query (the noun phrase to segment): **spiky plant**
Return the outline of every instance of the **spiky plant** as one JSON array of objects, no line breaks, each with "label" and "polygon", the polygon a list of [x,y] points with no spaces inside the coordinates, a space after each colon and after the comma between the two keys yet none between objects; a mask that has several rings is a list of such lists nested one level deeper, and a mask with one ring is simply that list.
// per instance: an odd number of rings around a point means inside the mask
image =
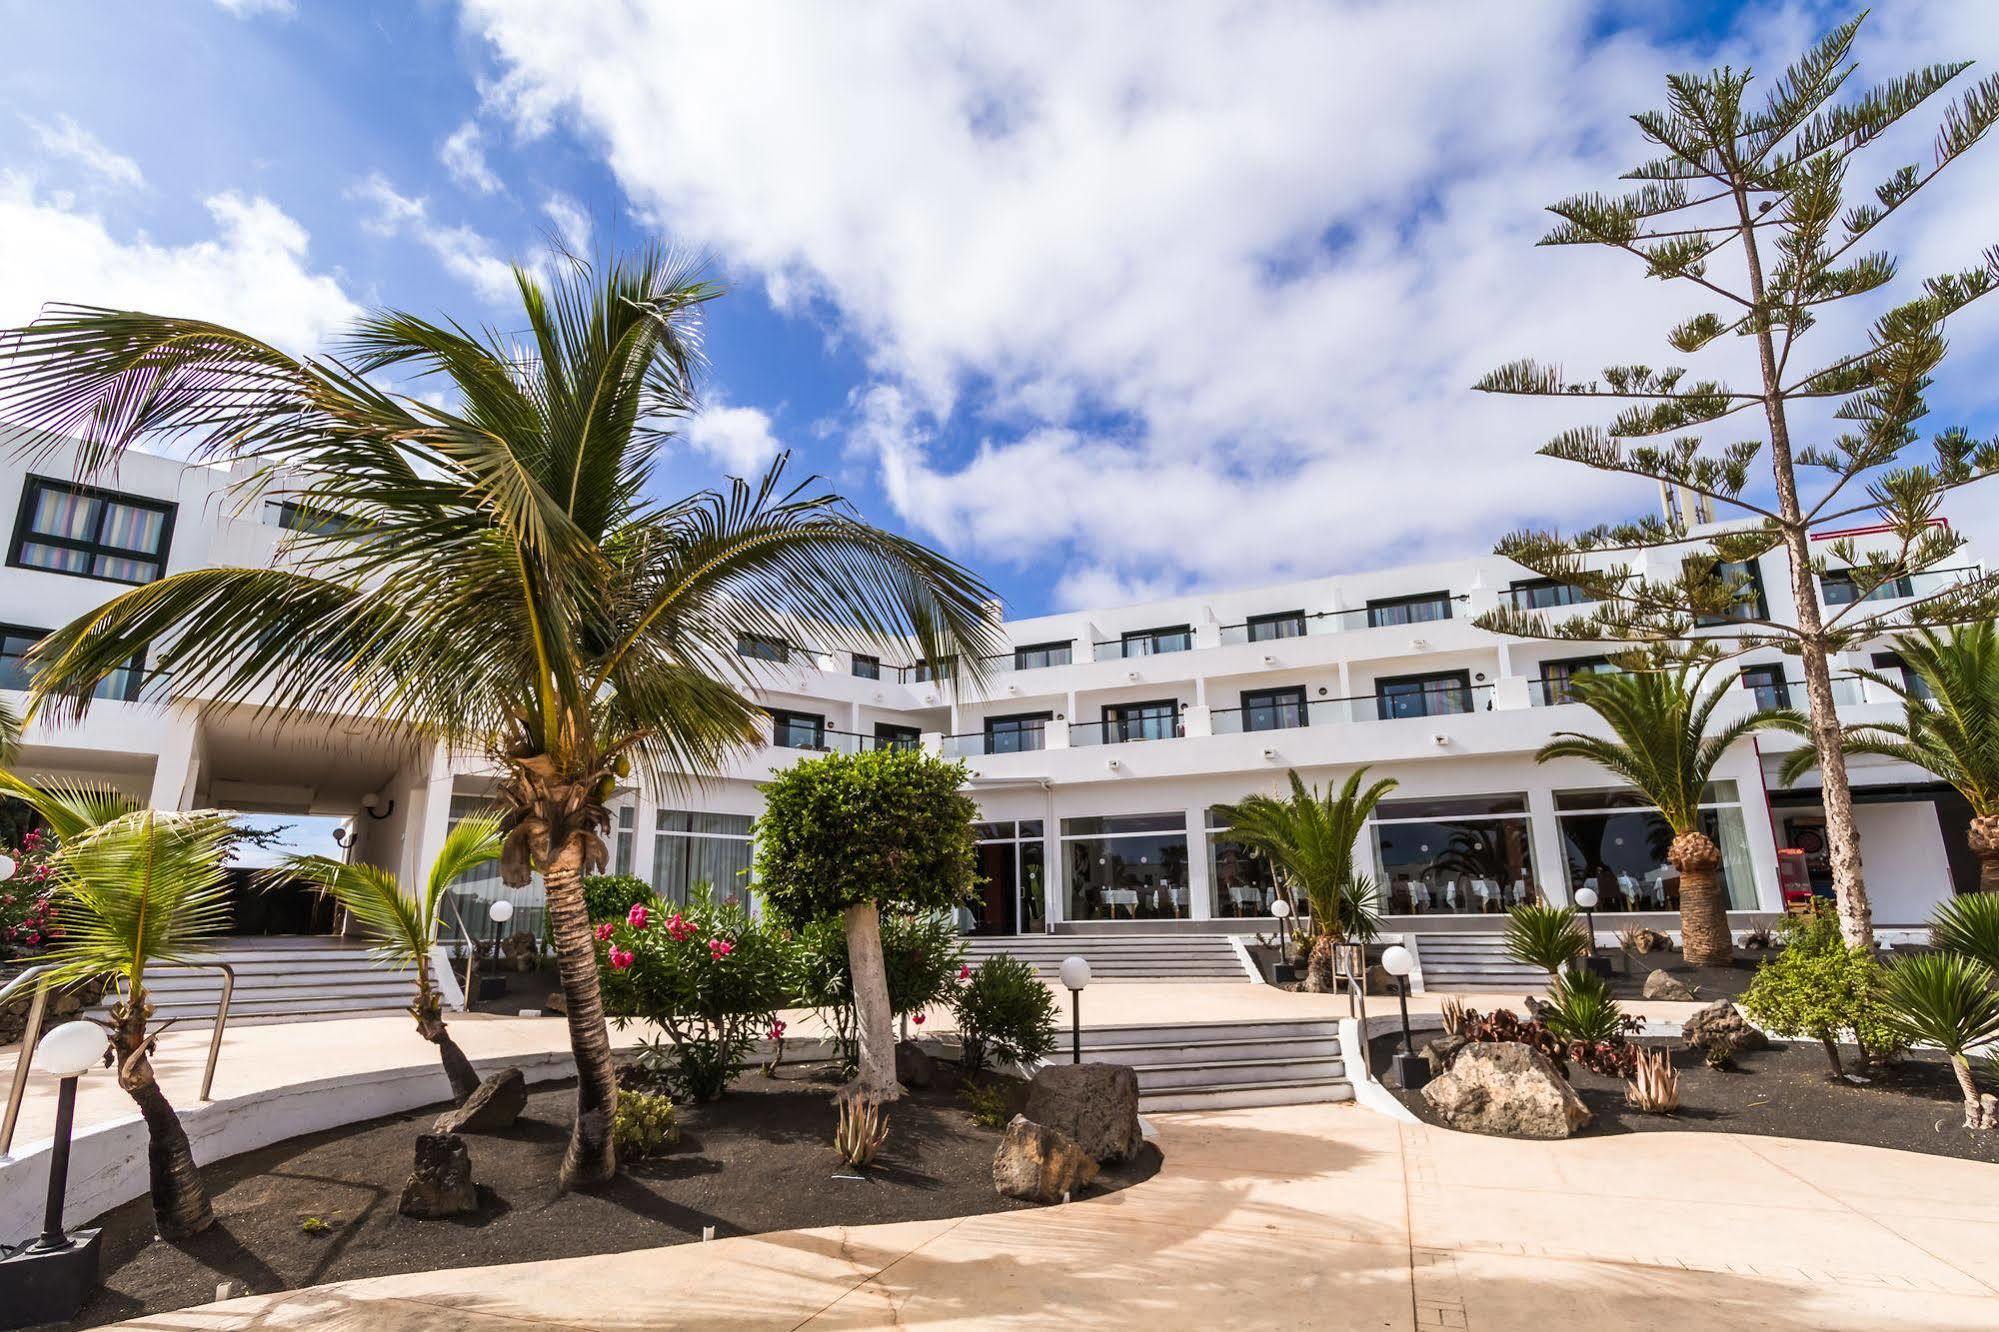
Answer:
[{"label": "spiky plant", "polygon": [[[1905,714],[1899,722],[1861,723],[1842,732],[1845,753],[1886,756],[1927,770],[1957,790],[1973,808],[1966,840],[1980,863],[1980,890],[1999,894],[1999,626],[1988,620],[1940,632],[1926,627],[1894,637],[1893,648],[1921,688],[1912,688],[1894,676],[1862,672],[1901,697]],[[1818,763],[1817,751],[1806,747],[1789,756],[1780,778],[1788,785]]]},{"label": "spiky plant", "polygon": [[1569,970],[1557,974],[1552,983],[1547,1004],[1539,1012],[1540,1021],[1555,1035],[1565,1040],[1595,1044],[1614,1040],[1624,1033],[1624,1013],[1613,995],[1609,980],[1592,970]]},{"label": "spiky plant", "polygon": [[211,1206],[178,1115],[159,1086],[150,1061],[156,1039],[146,976],[152,967],[198,961],[229,924],[229,896],[223,864],[237,831],[229,816],[213,811],[170,813],[139,809],[113,789],[85,784],[29,783],[0,771],[0,791],[33,807],[59,841],[51,861],[61,938],[46,959],[53,967],[42,983],[52,988],[99,977],[112,980],[111,1037],[119,1085],[134,1099],[147,1126],[150,1193],[158,1234],[171,1240],[205,1231],[213,1220]]},{"label": "spiky plant", "polygon": [[1379,925],[1373,881],[1356,873],[1352,849],[1376,806],[1398,783],[1386,778],[1365,785],[1366,767],[1351,773],[1340,789],[1309,787],[1294,770],[1287,774],[1291,793],[1285,798],[1255,794],[1219,812],[1230,826],[1230,838],[1269,861],[1280,884],[1295,902],[1301,897],[1308,903],[1315,936],[1308,960],[1306,988],[1317,993],[1335,989],[1334,948],[1344,943],[1371,939]]},{"label": "spiky plant", "polygon": [[1625,1097],[1627,1104],[1643,1113],[1669,1115],[1676,1112],[1680,1103],[1678,1072],[1672,1064],[1669,1050],[1640,1050],[1634,1055],[1633,1072],[1626,1084]]},{"label": "spiky plant", "polygon": [[605,1180],[615,1171],[613,1066],[581,878],[607,863],[608,797],[632,767],[658,787],[686,782],[767,738],[767,718],[740,688],[758,667],[736,654],[740,634],[787,640],[804,621],[823,639],[892,655],[914,649],[969,676],[999,643],[986,585],[963,567],[911,540],[867,525],[817,483],[790,484],[781,458],[762,477],[676,500],[653,496],[656,458],[695,403],[700,310],[719,290],[673,255],[649,250],[594,266],[561,261],[552,276],[516,269],[521,309],[501,327],[477,331],[388,310],[361,319],[334,358],[300,360],[243,333],[201,321],[91,307],[56,306],[32,326],[0,334],[0,415],[30,428],[27,440],[78,437],[86,473],[143,438],[174,441],[186,455],[248,463],[249,488],[319,516],[276,568],[201,568],[133,589],[52,634],[35,649],[33,703],[68,718],[86,711],[97,683],[142,650],[183,697],[250,702],[290,719],[356,713],[388,729],[487,755],[501,775],[503,882],[518,887],[542,872],[578,1076],[573,1132],[559,1175],[564,1186]]},{"label": "spiky plant", "polygon": [[[1926,456],[1904,462],[1947,345],[1945,322],[1999,287],[1999,246],[1884,303],[1899,265],[1874,245],[1882,225],[1999,124],[1999,75],[1985,76],[1944,109],[1929,162],[1889,162],[1887,175],[1849,207],[1844,198],[1849,169],[1898,122],[1957,80],[1971,61],[1934,64],[1857,93],[1849,85],[1861,15],[1834,28],[1752,98],[1752,72],[1733,66],[1666,77],[1666,107],[1632,117],[1652,156],[1624,174],[1636,186],[1623,195],[1579,194],[1550,206],[1559,220],[1542,244],[1603,246],[1637,260],[1646,276],[1713,305],[1666,333],[1673,351],[1689,357],[1714,344],[1752,347],[1757,367],[1747,384],[1696,376],[1682,366],[1618,365],[1574,378],[1555,365],[1515,360],[1478,381],[1479,390],[1600,403],[1618,410],[1604,425],[1570,428],[1543,445],[1542,454],[1617,475],[1647,478],[1673,499],[1667,517],[1603,524],[1572,535],[1527,531],[1506,536],[1497,550],[1541,575],[1578,588],[1590,608],[1552,613],[1508,608],[1479,617],[1481,627],[1533,637],[1746,651],[1771,646],[1796,653],[1811,714],[1808,733],[1821,760],[1830,858],[1843,933],[1851,946],[1872,947],[1872,928],[1830,671],[1832,655],[1896,627],[1989,619],[1999,612],[1999,572],[1970,571],[1917,594],[1909,576],[1945,565],[1964,545],[1963,533],[1935,521],[1949,492],[1999,471],[1999,440],[1976,440],[1957,427],[1938,431]],[[1796,614],[1779,620],[1757,594],[1743,563],[1783,550]],[[1843,606],[1821,606],[1818,579],[1834,564],[1849,572],[1855,595]],[[1700,527],[1716,504],[1747,521],[1727,530]],[[1844,301],[1866,302],[1872,319],[1826,316],[1860,309]],[[1859,526],[1880,534],[1863,549],[1851,534]],[[1660,577],[1660,562],[1683,572]]]},{"label": "spiky plant", "polygon": [[865,1095],[840,1098],[835,1138],[835,1148],[842,1161],[855,1168],[865,1168],[871,1164],[888,1137],[889,1121],[882,1104]]},{"label": "spiky plant", "polygon": [[1572,908],[1529,904],[1522,904],[1508,910],[1504,937],[1507,954],[1515,961],[1547,972],[1552,982],[1575,959],[1588,951],[1588,941],[1584,928]]},{"label": "spiky plant", "polygon": [[1967,1128],[1996,1128],[1985,1115],[1966,1052],[1969,1048],[1999,1038],[1999,973],[1981,962],[1949,952],[1914,953],[1888,967],[1883,991],[1890,1023],[1906,1042],[1931,1044],[1946,1053],[1964,1098]]},{"label": "spiky plant", "polygon": [[1721,851],[1701,828],[1701,809],[1712,773],[1733,743],[1759,729],[1791,729],[1802,723],[1794,713],[1758,712],[1711,729],[1712,715],[1731,691],[1725,682],[1704,690],[1709,666],[1584,675],[1570,682],[1573,698],[1598,714],[1611,730],[1612,738],[1563,731],[1537,753],[1538,762],[1574,757],[1595,762],[1639,791],[1655,805],[1674,835],[1666,859],[1678,871],[1683,954],[1695,966],[1727,965],[1733,958],[1733,944],[1720,882]]},{"label": "spiky plant", "polygon": [[344,863],[317,854],[287,857],[265,875],[270,881],[303,880],[329,891],[375,941],[374,952],[382,963],[398,970],[414,969],[416,993],[410,1011],[423,1038],[436,1046],[455,1099],[461,1102],[480,1086],[478,1075],[449,1032],[442,1016],[443,999],[432,974],[432,951],[437,942],[449,886],[467,872],[498,858],[500,847],[498,816],[481,816],[464,820],[451,828],[419,894],[406,892],[394,874],[369,863]]},{"label": "spiky plant", "polygon": [[1953,898],[1938,905],[1930,919],[1931,942],[1935,948],[1969,958],[1999,971],[1999,893],[1982,892]]}]

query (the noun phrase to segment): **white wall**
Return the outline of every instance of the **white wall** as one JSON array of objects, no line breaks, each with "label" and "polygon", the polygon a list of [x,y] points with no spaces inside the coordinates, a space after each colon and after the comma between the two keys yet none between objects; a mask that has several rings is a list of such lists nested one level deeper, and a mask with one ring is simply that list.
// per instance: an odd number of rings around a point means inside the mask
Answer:
[{"label": "white wall", "polygon": [[1942,832],[1934,804],[1925,801],[1904,803],[1862,803],[1855,807],[1855,821],[1859,834],[1866,882],[1876,925],[1913,925],[1925,920],[1939,901],[1952,895],[1953,885]]}]

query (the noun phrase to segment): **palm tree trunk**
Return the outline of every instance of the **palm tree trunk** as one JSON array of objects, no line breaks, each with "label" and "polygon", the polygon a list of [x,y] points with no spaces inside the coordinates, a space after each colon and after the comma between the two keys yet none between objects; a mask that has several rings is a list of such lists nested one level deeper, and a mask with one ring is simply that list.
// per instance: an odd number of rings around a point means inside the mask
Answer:
[{"label": "palm tree trunk", "polygon": [[1680,872],[1680,907],[1684,956],[1691,966],[1727,966],[1733,961],[1732,936],[1725,913],[1725,901],[1718,879],[1722,858],[1719,850],[1706,835],[1696,830],[1679,833],[1673,840],[1666,859]]},{"label": "palm tree trunk", "polygon": [[617,1090],[610,1040],[601,998],[595,946],[582,887],[583,833],[568,838],[544,871],[546,908],[552,929],[578,1081],[574,1126],[558,1179],[563,1190],[607,1181],[616,1174],[617,1162],[612,1136]]},{"label": "palm tree trunk", "polygon": [[1950,1062],[1965,1101],[1965,1128],[1977,1129],[1994,1126],[1986,1124],[1980,1093],[1973,1077],[1968,1059],[1962,1053],[1950,1055]]},{"label": "palm tree trunk", "polygon": [[113,1042],[118,1062],[120,1084],[136,1102],[147,1128],[150,1191],[157,1233],[166,1240],[183,1240],[208,1228],[214,1221],[210,1200],[193,1159],[191,1145],[177,1114],[159,1087],[146,1054],[146,1009],[143,994],[134,997],[129,1009],[115,1010]]},{"label": "palm tree trunk", "polygon": [[428,983],[427,964],[420,962],[418,999],[412,1009],[420,1034],[436,1046],[455,1101],[462,1103],[480,1086],[480,1079],[469,1060],[450,1035],[441,1015],[441,999]]},{"label": "palm tree trunk", "polygon": [[887,986],[878,909],[873,902],[849,906],[843,912],[858,1029],[858,1067],[854,1080],[843,1089],[843,1095],[868,1097],[878,1102],[898,1100],[903,1092],[896,1078],[894,1056],[894,1022]]},{"label": "palm tree trunk", "polygon": [[1319,934],[1314,939],[1308,959],[1304,989],[1309,993],[1334,993],[1337,989],[1337,975],[1334,963],[1334,953],[1339,941],[1333,935]]},{"label": "palm tree trunk", "polygon": [[1999,815],[1973,816],[1968,829],[1968,845],[1980,862],[1979,887],[1980,892],[1999,892]]}]

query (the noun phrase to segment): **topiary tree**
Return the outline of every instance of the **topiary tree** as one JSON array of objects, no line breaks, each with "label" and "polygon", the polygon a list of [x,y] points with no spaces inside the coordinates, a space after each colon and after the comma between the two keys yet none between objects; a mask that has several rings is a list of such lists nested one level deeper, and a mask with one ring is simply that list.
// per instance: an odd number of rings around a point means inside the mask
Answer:
[{"label": "topiary tree", "polygon": [[858,1070],[842,1094],[894,1100],[901,1092],[894,1073],[894,1021],[881,939],[881,910],[918,912],[953,909],[968,900],[975,882],[974,823],[978,806],[962,791],[967,769],[920,752],[873,751],[805,760],[778,774],[765,788],[766,810],[757,821],[756,887],[777,917],[799,928],[826,916],[840,915],[846,935],[858,1029]]}]

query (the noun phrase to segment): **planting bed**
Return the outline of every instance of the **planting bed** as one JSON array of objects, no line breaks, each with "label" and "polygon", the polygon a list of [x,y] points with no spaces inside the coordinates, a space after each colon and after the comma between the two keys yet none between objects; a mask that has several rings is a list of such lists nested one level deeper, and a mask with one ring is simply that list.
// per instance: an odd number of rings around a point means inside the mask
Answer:
[{"label": "planting bed", "polygon": [[1694,990],[1698,1002],[1709,1003],[1721,999],[1734,999],[1747,988],[1758,967],[1771,953],[1738,948],[1733,964],[1726,967],[1694,967],[1687,965],[1684,956],[1676,950],[1661,950],[1643,954],[1612,949],[1600,950],[1600,955],[1610,957],[1612,964],[1611,982],[1614,995],[1621,1000],[1639,1000],[1648,977],[1654,970],[1664,970]]},{"label": "planting bed", "polygon": [[[1823,1051],[1817,1044],[1778,1044],[1769,1050],[1738,1055],[1736,1070],[1720,1072],[1707,1068],[1699,1054],[1675,1040],[1640,1040],[1647,1047],[1673,1047],[1672,1062],[1679,1073],[1681,1110],[1673,1116],[1644,1115],[1624,1105],[1622,1080],[1599,1076],[1571,1063],[1568,1080],[1597,1118],[1585,1135],[1643,1132],[1726,1132],[1869,1145],[1999,1163],[1999,1133],[1962,1129],[1963,1103],[1953,1075],[1938,1055],[1916,1055],[1864,1086],[1833,1078]],[[1374,1068],[1386,1070],[1401,1037],[1376,1037],[1370,1046]],[[1422,1094],[1393,1091],[1420,1119],[1438,1124]],[[1849,1061],[1858,1056],[1850,1047],[1841,1053]]]},{"label": "planting bed", "polygon": [[[458,1220],[416,1221],[397,1214],[400,1192],[411,1167],[414,1141],[445,1105],[312,1135],[211,1165],[203,1172],[214,1198],[216,1225],[188,1243],[170,1244],[153,1238],[150,1204],[141,1198],[98,1219],[105,1228],[104,1285],[80,1321],[89,1326],[214,1300],[218,1283],[234,1282],[239,1295],[394,1273],[626,1251],[698,1240],[707,1224],[721,1237],[787,1229],[950,1217],[1026,1207],[996,1194],[990,1168],[1001,1133],[975,1125],[955,1094],[954,1069],[940,1066],[939,1086],[913,1093],[890,1110],[890,1135],[874,1167],[857,1180],[832,1152],[834,1070],[828,1065],[798,1065],[740,1076],[722,1101],[678,1109],[681,1141],[665,1155],[629,1169],[600,1191],[558,1195],[553,1184],[571,1120],[573,1089],[560,1083],[533,1090],[521,1122],[502,1134],[465,1136],[482,1205],[479,1214]],[[1092,1191],[1113,1191],[1151,1176],[1160,1161],[1149,1143],[1139,1160],[1104,1172]]]}]

